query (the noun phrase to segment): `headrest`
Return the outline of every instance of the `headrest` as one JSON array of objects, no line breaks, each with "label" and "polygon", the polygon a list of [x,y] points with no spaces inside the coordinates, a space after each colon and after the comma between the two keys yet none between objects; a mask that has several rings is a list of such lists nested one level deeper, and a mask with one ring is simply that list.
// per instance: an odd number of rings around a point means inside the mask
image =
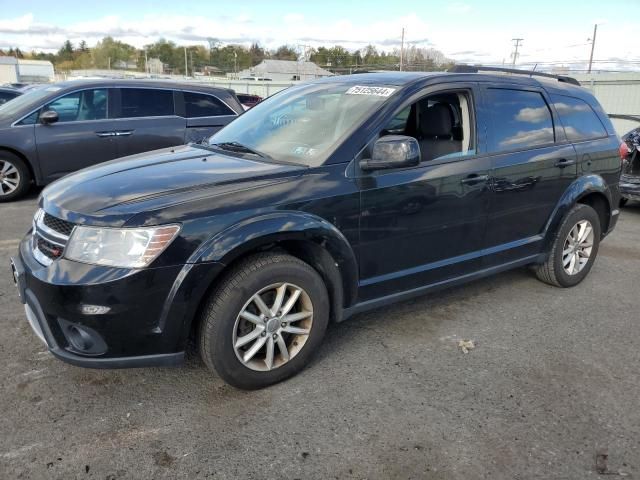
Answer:
[{"label": "headrest", "polygon": [[422,111],[420,117],[420,133],[424,136],[437,137],[448,136],[452,136],[453,119],[451,111],[448,105],[441,103],[437,103]]}]

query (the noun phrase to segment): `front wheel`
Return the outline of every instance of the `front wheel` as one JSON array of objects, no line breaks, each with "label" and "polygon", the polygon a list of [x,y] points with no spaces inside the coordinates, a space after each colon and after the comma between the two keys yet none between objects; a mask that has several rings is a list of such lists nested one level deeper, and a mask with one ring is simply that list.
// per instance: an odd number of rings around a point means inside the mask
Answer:
[{"label": "front wheel", "polygon": [[252,256],[240,262],[221,282],[209,299],[202,312],[199,339],[201,356],[208,367],[214,369],[227,382],[239,388],[248,389],[257,389],[279,382],[295,374],[305,366],[322,341],[329,320],[329,302],[326,288],[321,277],[312,267],[295,257],[277,253],[265,253]]},{"label": "front wheel", "polygon": [[14,200],[25,194],[28,190],[31,183],[31,176],[28,168],[22,159],[11,153],[4,151],[0,151],[0,202],[5,202]]},{"label": "front wheel", "polygon": [[582,204],[577,204],[569,212],[560,226],[546,262],[536,268],[536,275],[543,282],[560,287],[570,287],[578,284],[585,278],[591,269],[597,255],[601,236],[601,229],[599,217],[595,210],[590,206]]}]

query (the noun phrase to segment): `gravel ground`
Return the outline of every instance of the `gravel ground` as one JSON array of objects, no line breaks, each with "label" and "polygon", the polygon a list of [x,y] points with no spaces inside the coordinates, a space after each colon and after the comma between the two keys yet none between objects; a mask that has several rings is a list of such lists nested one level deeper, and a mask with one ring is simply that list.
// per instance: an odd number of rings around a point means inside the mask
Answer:
[{"label": "gravel ground", "polygon": [[[3,322],[0,331],[0,478],[93,479],[172,478],[377,479],[399,478],[458,479],[598,478],[597,463],[611,473],[640,479],[640,371],[639,366],[640,204],[623,209],[617,230],[602,244],[599,258],[587,279],[574,289],[562,290],[541,283],[525,268],[359,316],[330,328],[324,346],[310,367],[295,378],[259,392],[242,392],[226,385],[193,356],[182,368],[105,371],[79,369],[52,358],[29,328],[9,275],[8,263],[35,210],[35,194],[25,201],[0,205],[0,307]],[[465,355],[456,347],[459,339],[473,339],[477,347]]]}]

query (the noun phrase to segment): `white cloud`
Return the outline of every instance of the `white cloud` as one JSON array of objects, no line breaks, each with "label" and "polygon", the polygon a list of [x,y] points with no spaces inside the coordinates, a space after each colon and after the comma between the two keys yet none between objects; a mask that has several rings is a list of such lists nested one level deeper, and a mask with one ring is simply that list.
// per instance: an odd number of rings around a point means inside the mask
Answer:
[{"label": "white cloud", "polygon": [[304,20],[304,15],[296,13],[291,13],[284,16],[283,19],[285,23],[294,23],[303,22]]}]

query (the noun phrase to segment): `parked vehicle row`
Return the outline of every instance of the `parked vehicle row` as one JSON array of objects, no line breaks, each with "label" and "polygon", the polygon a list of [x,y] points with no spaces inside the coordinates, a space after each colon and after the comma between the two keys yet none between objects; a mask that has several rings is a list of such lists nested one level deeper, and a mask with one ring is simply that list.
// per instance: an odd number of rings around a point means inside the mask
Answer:
[{"label": "parked vehicle row", "polygon": [[202,141],[245,111],[233,91],[205,86],[167,82],[131,80],[76,80],[31,89],[0,108],[0,201],[14,200],[26,192],[30,184],[45,185],[71,172],[106,161],[160,148]]},{"label": "parked vehicle row", "polygon": [[[107,368],[179,364],[190,336],[195,336],[204,362],[230,383],[241,388],[260,388],[300,372],[320,346],[328,323],[383,305],[520,266],[531,265],[540,280],[562,288],[581,283],[594,264],[600,241],[615,228],[619,211],[620,144],[611,123],[594,97],[571,78],[528,73],[510,76],[478,73],[392,73],[334,77],[292,87],[259,103],[203,143],[163,149],[95,166],[64,177],[43,190],[31,230],[22,241],[11,266],[28,321],[56,357],[82,367]],[[40,182],[82,165],[65,163],[63,149],[83,138],[114,143],[115,152],[130,153],[132,138],[153,139],[156,133],[145,134],[146,119],[131,125],[129,118],[161,117],[181,144],[184,129],[200,128],[187,113],[187,90],[165,87],[174,101],[162,102],[162,89],[149,88],[149,102],[142,103],[127,84],[111,90],[100,83],[75,88],[43,99],[17,113],[19,127],[32,131],[32,143],[51,149],[52,160],[39,159]],[[52,136],[64,119],[93,118],[84,135]],[[74,161],[95,160],[103,152],[89,143]],[[216,102],[204,98],[200,109]],[[240,105],[227,106],[238,114]]]}]

